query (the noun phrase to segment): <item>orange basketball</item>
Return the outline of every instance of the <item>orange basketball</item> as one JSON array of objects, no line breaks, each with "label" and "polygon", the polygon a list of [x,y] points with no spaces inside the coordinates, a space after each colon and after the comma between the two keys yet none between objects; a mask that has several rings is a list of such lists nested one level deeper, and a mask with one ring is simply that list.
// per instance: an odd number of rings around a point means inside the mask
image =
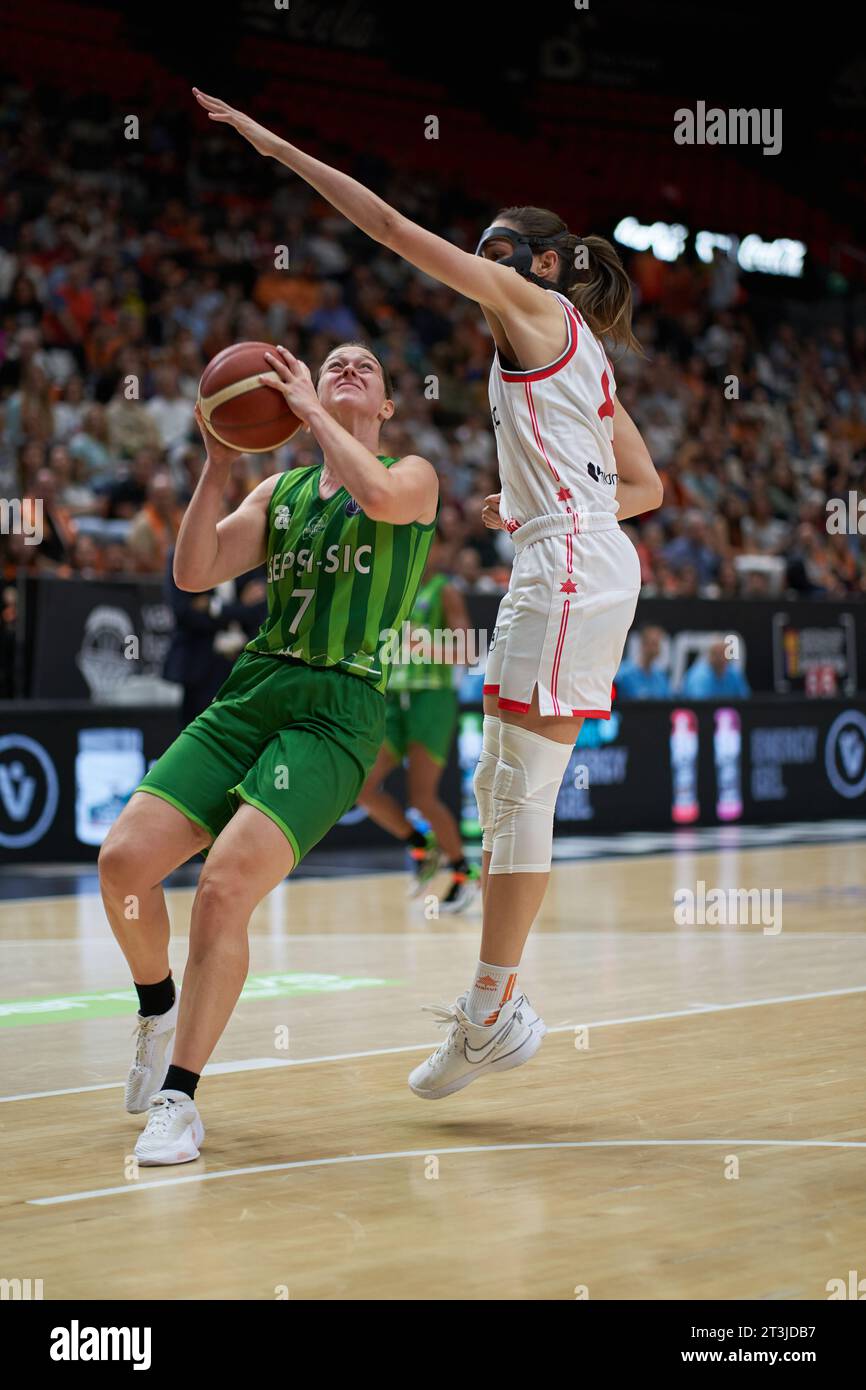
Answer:
[{"label": "orange basketball", "polygon": [[209,429],[222,443],[245,452],[266,452],[277,448],[289,440],[300,429],[301,422],[278,392],[258,381],[260,374],[277,380],[276,374],[263,356],[267,350],[276,356],[274,344],[259,342],[242,342],[226,348],[213,358],[202,375],[199,388],[199,405]]}]

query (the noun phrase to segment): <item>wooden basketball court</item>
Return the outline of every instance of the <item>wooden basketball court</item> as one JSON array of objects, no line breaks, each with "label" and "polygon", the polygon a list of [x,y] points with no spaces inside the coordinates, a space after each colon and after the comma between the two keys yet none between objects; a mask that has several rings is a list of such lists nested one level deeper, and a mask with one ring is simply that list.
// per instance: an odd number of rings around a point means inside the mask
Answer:
[{"label": "wooden basketball court", "polygon": [[[825,1299],[827,1283],[863,1266],[866,1129],[863,1038],[866,1021],[866,857],[863,840],[744,848],[732,839],[728,847],[557,864],[543,914],[531,937],[520,981],[551,1030],[537,1058],[520,1070],[485,1079],[443,1102],[422,1103],[407,1089],[406,1074],[441,1037],[422,1004],[452,1000],[469,979],[477,954],[479,915],[427,920],[397,874],[292,882],[273,893],[253,918],[250,986],[200,1086],[197,1099],[208,1132],[200,1161],[177,1168],[133,1170],[130,1155],[143,1118],[126,1115],[122,1103],[135,1009],[124,964],[95,896],[0,902],[3,1182],[0,1275],[43,1280],[44,1299],[639,1299]],[[676,925],[672,897],[701,881],[710,886],[783,890],[783,927]],[[182,975],[191,889],[171,892],[174,974]]]}]

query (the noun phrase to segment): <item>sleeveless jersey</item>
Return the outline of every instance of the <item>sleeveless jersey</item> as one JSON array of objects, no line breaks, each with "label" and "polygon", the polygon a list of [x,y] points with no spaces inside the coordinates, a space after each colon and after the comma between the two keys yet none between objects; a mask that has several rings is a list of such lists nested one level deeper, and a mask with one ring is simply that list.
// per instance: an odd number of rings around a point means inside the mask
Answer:
[{"label": "sleeveless jersey", "polygon": [[547,366],[524,372],[503,367],[497,350],[489,378],[489,396],[496,437],[501,487],[500,513],[509,532],[535,517],[557,515],[572,519],[575,534],[579,529],[579,512],[616,514],[616,466],[613,450],[614,374],[603,348],[569,300],[557,292],[552,292],[561,304],[569,337],[561,355]]},{"label": "sleeveless jersey", "polygon": [[[442,595],[449,582],[449,576],[435,573],[419,589],[408,620],[409,634],[409,655],[414,650],[419,657],[425,654],[425,646],[413,634],[425,633],[429,635],[429,645],[426,650],[435,653],[435,632],[441,634],[447,629]],[[431,661],[402,661],[393,665],[388,691],[443,689],[451,689],[453,682],[453,664]]]},{"label": "sleeveless jersey", "polygon": [[[325,501],[319,495],[321,464],[282,473],[275,486],[268,506],[266,567],[268,614],[257,636],[245,645],[247,651],[299,659],[312,666],[338,667],[384,691],[389,677],[387,654],[415,599],[435,530],[435,522],[398,525],[370,520],[343,486]],[[386,467],[398,460],[379,456]]]}]

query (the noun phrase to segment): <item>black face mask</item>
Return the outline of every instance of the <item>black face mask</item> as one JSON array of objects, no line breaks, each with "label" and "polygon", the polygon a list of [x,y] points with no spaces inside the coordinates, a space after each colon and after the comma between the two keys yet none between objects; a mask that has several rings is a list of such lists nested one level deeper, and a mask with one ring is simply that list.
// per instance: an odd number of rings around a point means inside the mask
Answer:
[{"label": "black face mask", "polygon": [[505,239],[515,248],[509,256],[499,259],[498,263],[515,269],[521,276],[545,289],[555,289],[559,287],[552,282],[536,275],[531,269],[533,253],[550,248],[562,253],[562,233],[555,237],[540,238],[536,237],[531,238],[510,228],[493,224],[484,230],[474,254],[481,255],[485,244],[494,239]]}]

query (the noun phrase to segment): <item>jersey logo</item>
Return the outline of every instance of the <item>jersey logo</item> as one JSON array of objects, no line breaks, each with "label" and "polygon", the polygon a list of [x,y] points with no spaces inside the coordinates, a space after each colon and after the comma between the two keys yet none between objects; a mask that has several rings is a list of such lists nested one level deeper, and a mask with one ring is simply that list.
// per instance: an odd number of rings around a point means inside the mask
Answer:
[{"label": "jersey logo", "polygon": [[324,530],[326,526],[326,521],[322,518],[317,518],[307,524],[302,534],[302,539],[310,539]]},{"label": "jersey logo", "polygon": [[345,505],[344,511],[347,516],[354,516],[361,513],[361,508],[359,503],[354,498],[350,497]]},{"label": "jersey logo", "polygon": [[278,505],[276,509],[274,523],[276,529],[287,529],[292,519],[292,513],[290,508],[285,505]]},{"label": "jersey logo", "polygon": [[589,461],[586,465],[588,474],[594,481],[602,483],[609,486],[614,486],[618,479],[618,473],[607,473],[601,467]]}]

